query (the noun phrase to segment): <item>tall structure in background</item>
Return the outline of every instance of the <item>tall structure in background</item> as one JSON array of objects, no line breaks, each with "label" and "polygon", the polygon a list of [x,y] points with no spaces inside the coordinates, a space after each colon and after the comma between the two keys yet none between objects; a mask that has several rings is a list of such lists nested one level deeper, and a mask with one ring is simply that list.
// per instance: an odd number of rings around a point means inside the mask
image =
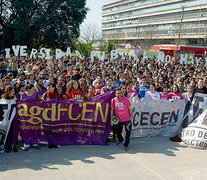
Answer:
[{"label": "tall structure in background", "polygon": [[102,35],[105,40],[109,40],[114,39],[118,41],[119,49],[125,49],[125,45],[129,44],[133,46],[139,45],[146,49],[150,49],[152,45],[159,44],[173,44],[177,46],[182,45],[188,45],[205,46],[205,39],[207,35],[207,0],[124,0],[105,5],[102,8],[103,12],[102,17]]}]

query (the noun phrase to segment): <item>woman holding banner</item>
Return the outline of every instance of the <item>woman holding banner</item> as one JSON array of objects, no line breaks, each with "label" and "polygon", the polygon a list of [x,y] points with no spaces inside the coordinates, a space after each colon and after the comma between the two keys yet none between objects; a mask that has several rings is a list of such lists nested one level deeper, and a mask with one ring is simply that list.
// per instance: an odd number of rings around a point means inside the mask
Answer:
[{"label": "woman holding banner", "polygon": [[[13,123],[12,121],[7,137],[5,147],[5,152],[9,153],[12,149],[13,152],[18,152],[18,151],[15,144],[12,144],[13,132]],[[10,100],[16,100],[16,97],[14,96],[15,94],[15,90],[13,86],[10,85],[6,86],[6,87],[1,97],[3,98],[1,99]]]},{"label": "woman holding banner", "polygon": [[[24,101],[33,100],[38,100],[38,95],[35,89],[35,86],[33,84],[29,84],[28,86],[27,84],[26,90],[27,90],[26,92],[21,94],[20,100],[26,100]],[[30,145],[25,143],[24,144],[23,150],[26,151],[28,151],[30,149]],[[36,149],[40,149],[39,145],[37,144],[32,144],[32,146]]]},{"label": "woman holding banner", "polygon": [[79,88],[79,86],[78,81],[74,80],[72,80],[67,84],[67,88],[68,90],[66,92],[66,99],[69,99],[79,101],[83,101],[85,98],[86,100],[86,98],[82,90],[82,89]]}]

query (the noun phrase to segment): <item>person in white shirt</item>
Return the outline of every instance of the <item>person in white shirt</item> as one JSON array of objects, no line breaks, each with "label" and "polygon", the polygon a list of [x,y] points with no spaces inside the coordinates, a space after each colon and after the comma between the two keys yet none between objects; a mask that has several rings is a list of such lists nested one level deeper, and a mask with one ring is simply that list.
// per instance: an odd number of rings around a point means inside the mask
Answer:
[{"label": "person in white shirt", "polygon": [[149,89],[145,94],[145,98],[158,99],[160,99],[160,95],[159,92],[155,91],[155,84],[150,84]]}]

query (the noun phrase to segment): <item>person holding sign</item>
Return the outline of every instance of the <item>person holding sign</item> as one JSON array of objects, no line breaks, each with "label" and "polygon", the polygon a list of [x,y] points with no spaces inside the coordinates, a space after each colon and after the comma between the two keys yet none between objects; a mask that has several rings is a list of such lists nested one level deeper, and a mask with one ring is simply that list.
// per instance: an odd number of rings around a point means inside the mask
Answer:
[{"label": "person holding sign", "polygon": [[[131,104],[128,98],[124,96],[120,88],[117,88],[115,92],[116,97],[111,100],[111,119],[115,114],[119,120],[119,122],[115,127],[118,139],[118,141],[117,145],[121,145],[123,142],[123,145],[126,152],[127,150],[130,142],[130,138],[132,126],[132,117]],[[124,138],[122,136],[122,131],[124,125],[126,133],[125,140],[124,142]]]},{"label": "person holding sign", "polygon": [[155,90],[155,84],[150,84],[149,91],[148,90],[145,94],[145,98],[158,99],[160,99],[160,93],[156,91]]},{"label": "person holding sign", "polygon": [[[10,151],[17,152],[18,152],[18,151],[15,144],[12,144],[13,132],[13,121],[12,121],[7,137],[5,147],[5,152],[9,153]],[[7,86],[6,86],[4,91],[1,97],[2,99],[9,100],[16,100],[15,94],[15,90],[13,86],[9,85]]]}]

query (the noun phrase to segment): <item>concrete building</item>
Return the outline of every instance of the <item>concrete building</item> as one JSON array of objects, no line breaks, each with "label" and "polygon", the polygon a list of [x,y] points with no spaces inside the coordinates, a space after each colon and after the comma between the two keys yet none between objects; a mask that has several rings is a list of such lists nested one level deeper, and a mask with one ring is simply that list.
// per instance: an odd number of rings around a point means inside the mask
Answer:
[{"label": "concrete building", "polygon": [[198,46],[204,46],[205,42],[204,40],[207,36],[207,0],[124,0],[105,5],[102,8],[103,12],[102,17],[102,34],[104,39],[109,40],[114,39],[118,41],[119,49],[125,49],[126,44],[132,47],[139,45],[145,49],[150,49],[152,45],[159,44],[189,45]]}]

